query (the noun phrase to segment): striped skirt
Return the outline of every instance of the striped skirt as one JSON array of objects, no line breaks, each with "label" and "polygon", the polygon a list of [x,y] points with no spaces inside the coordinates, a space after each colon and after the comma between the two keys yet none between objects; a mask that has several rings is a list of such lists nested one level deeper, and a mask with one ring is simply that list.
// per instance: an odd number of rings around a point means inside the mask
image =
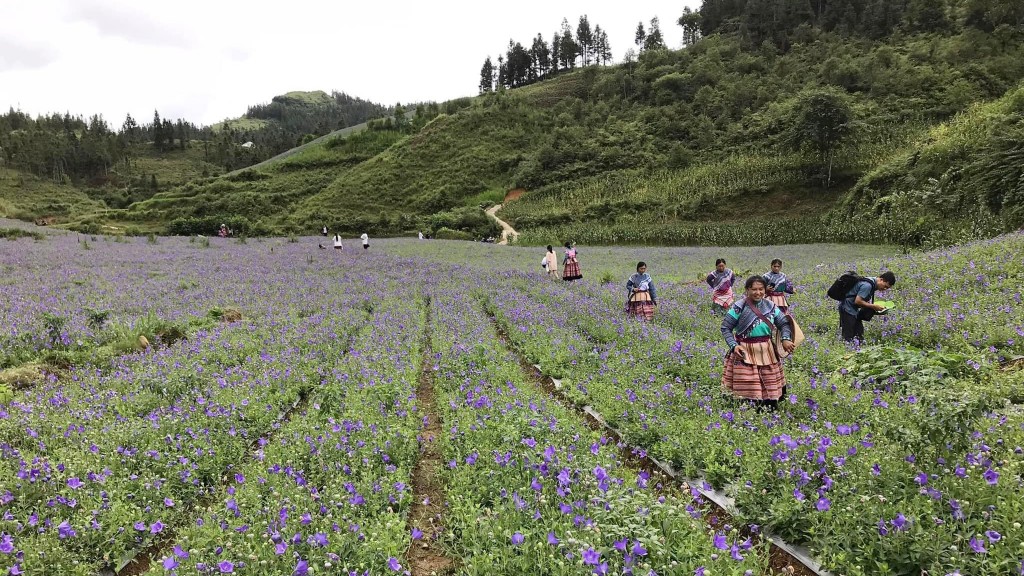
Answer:
[{"label": "striped skirt", "polygon": [[722,377],[722,390],[739,398],[757,400],[776,400],[781,397],[783,388],[786,384],[782,366],[768,337],[748,339],[739,339],[739,345],[744,351],[749,363],[743,362],[736,354],[731,354],[726,357]]},{"label": "striped skirt", "polygon": [[626,311],[629,316],[648,321],[653,320],[655,309],[655,305],[647,291],[632,293],[628,302]]},{"label": "striped skirt", "polygon": [[564,263],[563,278],[564,281],[572,281],[582,279],[579,263],[574,259]]},{"label": "striped skirt", "polygon": [[767,295],[768,300],[772,302],[778,306],[783,312],[788,308],[788,304],[785,292],[768,292]]},{"label": "striped skirt", "polygon": [[713,304],[727,309],[735,302],[734,294],[731,288],[723,291],[715,291],[713,295]]}]

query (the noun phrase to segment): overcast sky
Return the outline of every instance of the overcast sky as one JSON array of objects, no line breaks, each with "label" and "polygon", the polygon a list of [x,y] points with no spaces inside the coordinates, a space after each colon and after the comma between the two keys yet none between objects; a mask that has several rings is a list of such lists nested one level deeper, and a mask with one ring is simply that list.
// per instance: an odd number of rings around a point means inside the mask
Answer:
[{"label": "overcast sky", "polygon": [[700,0],[643,0],[639,2],[564,0],[518,0],[513,2],[400,0],[395,2],[182,0],[0,0],[0,106],[5,111],[10,105],[31,114],[67,111],[77,115],[102,114],[109,123],[118,128],[128,113],[147,123],[156,108],[162,116],[207,124],[242,115],[248,105],[268,102],[275,95],[295,90],[336,90],[383,104],[444,100],[476,94],[480,68],[488,54],[496,61],[511,38],[526,45],[540,32],[548,42],[565,17],[574,29],[581,14],[607,31],[616,63],[632,46],[637,23],[658,16],[668,47],[679,48],[682,29],[675,23],[685,7],[698,8]]}]

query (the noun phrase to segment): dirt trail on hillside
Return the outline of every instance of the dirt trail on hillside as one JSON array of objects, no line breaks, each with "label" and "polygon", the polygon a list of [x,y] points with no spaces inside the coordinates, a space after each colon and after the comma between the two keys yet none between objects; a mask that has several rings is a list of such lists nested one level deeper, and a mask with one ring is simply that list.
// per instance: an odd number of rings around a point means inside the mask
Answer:
[{"label": "dirt trail on hillside", "polygon": [[498,223],[502,227],[502,232],[498,244],[503,245],[507,245],[510,240],[514,242],[518,236],[518,233],[507,223],[496,216],[496,212],[502,208],[503,204],[498,204],[486,210],[486,213]]}]

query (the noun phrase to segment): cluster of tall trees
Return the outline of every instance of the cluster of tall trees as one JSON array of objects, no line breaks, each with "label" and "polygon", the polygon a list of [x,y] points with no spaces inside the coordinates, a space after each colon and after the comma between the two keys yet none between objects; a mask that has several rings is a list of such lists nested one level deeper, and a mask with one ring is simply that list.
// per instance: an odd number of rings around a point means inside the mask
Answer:
[{"label": "cluster of tall trees", "polygon": [[481,93],[493,91],[501,87],[511,88],[526,85],[557,73],[562,70],[573,69],[578,66],[605,65],[612,61],[612,52],[606,31],[599,25],[592,26],[586,14],[579,18],[575,33],[568,19],[564,18],[560,29],[554,32],[549,43],[540,32],[529,43],[529,47],[510,39],[505,54],[499,55],[496,65],[488,55],[481,69],[479,88]]},{"label": "cluster of tall trees", "polygon": [[[271,121],[256,129],[235,129],[228,121],[219,129],[202,127],[183,119],[171,120],[154,111],[152,123],[141,123],[128,114],[119,130],[112,127],[100,116],[95,115],[87,119],[66,113],[33,117],[12,108],[0,117],[0,165],[18,169],[58,182],[93,180],[107,175],[120,164],[128,168],[143,146],[150,144],[160,154],[201,144],[206,161],[230,170],[250,165],[296,146],[304,140],[383,115],[389,110],[384,106],[337,92],[333,92],[321,100],[306,101],[279,95],[269,103],[250,107],[244,117]],[[251,141],[251,146],[240,146]]]},{"label": "cluster of tall trees", "polygon": [[300,138],[307,134],[318,136],[326,134],[332,131],[365,122],[370,119],[380,117],[388,110],[382,105],[349,95],[343,92],[332,91],[329,97],[323,101],[311,101],[291,97],[287,95],[275,96],[270,103],[250,106],[244,117],[251,119],[273,120],[284,133]]},{"label": "cluster of tall trees", "polygon": [[[740,34],[753,46],[768,41],[785,50],[799,29],[819,28],[824,31],[879,39],[888,36],[898,29],[914,32],[946,32],[961,24],[991,33],[1001,27],[1018,28],[1024,25],[1024,3],[1019,0],[704,0],[697,18],[688,20],[689,26],[698,23],[701,34],[736,32]],[[680,23],[686,31],[687,27],[680,18]]]}]

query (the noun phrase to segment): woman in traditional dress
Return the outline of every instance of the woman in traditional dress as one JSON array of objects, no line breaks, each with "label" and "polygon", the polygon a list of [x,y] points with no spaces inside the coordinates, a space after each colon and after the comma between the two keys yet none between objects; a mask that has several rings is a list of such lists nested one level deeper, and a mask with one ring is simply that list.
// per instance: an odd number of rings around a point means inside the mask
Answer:
[{"label": "woman in traditional dress", "polygon": [[729,348],[722,376],[722,388],[735,397],[751,401],[760,406],[776,409],[785,386],[785,380],[780,359],[773,345],[771,336],[773,327],[781,332],[782,347],[790,354],[794,348],[789,320],[777,306],[765,297],[767,284],[762,276],[751,276],[745,283],[745,298],[733,304],[722,320],[721,332]]},{"label": "woman in traditional dress", "polygon": [[333,238],[333,245],[334,249],[339,250],[343,250],[343,244],[341,239],[340,234],[336,233]]},{"label": "woman in traditional dress", "polygon": [[548,245],[544,260],[545,266],[548,276],[557,279],[558,273],[558,265],[557,256],[552,245]]},{"label": "woman in traditional dress", "polygon": [[563,262],[563,281],[574,281],[583,278],[577,258],[577,252],[572,242],[566,242],[565,246],[566,250]]},{"label": "woman in traditional dress", "polygon": [[720,258],[716,260],[716,270],[711,273],[707,276],[706,281],[713,291],[712,309],[724,311],[728,310],[735,300],[732,287],[735,281],[735,275],[733,271],[726,267],[726,261]]},{"label": "woman in traditional dress", "polygon": [[779,307],[783,313],[787,312],[788,308],[787,294],[793,294],[794,290],[792,284],[786,275],[782,272],[783,260],[775,258],[770,262],[771,270],[763,276],[767,283],[767,298]]},{"label": "woman in traditional dress", "polygon": [[630,276],[626,283],[627,295],[626,311],[629,316],[648,321],[652,319],[657,305],[656,298],[656,290],[651,277],[646,271],[648,266],[642,261],[637,264],[636,272]]}]

